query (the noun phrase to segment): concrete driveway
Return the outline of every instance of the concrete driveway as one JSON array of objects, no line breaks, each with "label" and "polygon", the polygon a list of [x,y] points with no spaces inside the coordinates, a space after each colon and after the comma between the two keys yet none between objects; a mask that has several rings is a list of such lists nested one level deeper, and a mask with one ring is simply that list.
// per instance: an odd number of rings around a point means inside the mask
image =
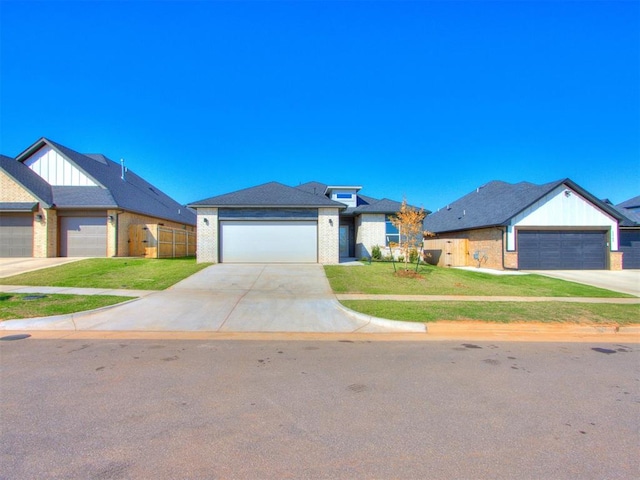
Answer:
[{"label": "concrete driveway", "polygon": [[229,264],[218,264],[205,269],[164,291],[153,293],[133,302],[99,311],[65,316],[2,322],[2,330],[36,329],[47,330],[158,331],[263,332],[369,332],[427,331],[422,323],[412,324],[376,319],[349,311],[340,305],[332,291],[321,265]]},{"label": "concrete driveway", "polygon": [[55,266],[78,261],[84,259],[79,257],[57,257],[53,258],[0,258],[0,278],[6,277]]},{"label": "concrete driveway", "polygon": [[560,279],[593,286],[633,295],[640,297],[640,270],[623,270],[619,271],[601,270],[546,270],[542,271],[532,271],[528,272]]}]

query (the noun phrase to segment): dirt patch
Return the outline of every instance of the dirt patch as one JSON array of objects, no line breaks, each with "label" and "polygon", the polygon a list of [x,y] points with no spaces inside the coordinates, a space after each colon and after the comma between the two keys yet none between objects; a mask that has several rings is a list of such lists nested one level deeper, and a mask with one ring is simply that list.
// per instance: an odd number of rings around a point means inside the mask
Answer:
[{"label": "dirt patch", "polygon": [[397,277],[403,278],[407,278],[424,279],[424,276],[412,270],[398,270],[393,274]]}]

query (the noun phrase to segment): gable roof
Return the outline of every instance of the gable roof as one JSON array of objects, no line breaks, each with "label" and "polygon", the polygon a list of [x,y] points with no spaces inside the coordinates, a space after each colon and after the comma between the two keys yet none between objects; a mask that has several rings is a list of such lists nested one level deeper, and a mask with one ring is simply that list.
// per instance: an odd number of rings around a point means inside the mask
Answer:
[{"label": "gable roof", "polygon": [[636,196],[617,205],[613,207],[624,217],[620,224],[621,227],[632,227],[640,225],[640,196]]},{"label": "gable roof", "polygon": [[[378,199],[363,195],[357,192],[357,206],[346,208],[344,214],[350,214],[357,215],[365,213],[388,214],[395,214],[400,210],[402,203],[388,198]],[[324,195],[329,185],[314,181],[313,181],[294,187],[305,191],[312,192],[317,195]],[[427,214],[432,213],[426,209],[423,211]]]},{"label": "gable roof", "polygon": [[53,203],[53,197],[50,185],[34,172],[22,163],[14,159],[4,155],[0,155],[0,170],[4,171],[9,177],[22,186],[30,193],[46,208],[50,208]]},{"label": "gable roof", "polygon": [[311,193],[302,189],[287,186],[277,182],[270,182],[264,184],[213,197],[190,203],[189,207],[307,207],[311,208],[316,207],[330,207],[345,208],[344,204],[333,201],[322,195]]},{"label": "gable roof", "polygon": [[23,162],[43,147],[49,146],[68,161],[94,180],[98,187],[50,186],[40,178],[52,191],[52,203],[58,207],[71,208],[116,208],[190,225],[195,225],[196,219],[195,214],[130,170],[126,171],[124,181],[121,177],[121,165],[100,154],[82,154],[48,139],[43,137],[16,157],[17,163],[21,163],[24,168],[31,171]]},{"label": "gable roof", "polygon": [[622,219],[620,213],[596,198],[569,179],[564,179],[540,185],[524,182],[513,184],[500,181],[492,181],[457,200],[446,207],[426,217],[424,224],[425,229],[437,233],[507,225],[512,218],[561,185],[565,185],[584,197],[603,211],[617,219]]}]

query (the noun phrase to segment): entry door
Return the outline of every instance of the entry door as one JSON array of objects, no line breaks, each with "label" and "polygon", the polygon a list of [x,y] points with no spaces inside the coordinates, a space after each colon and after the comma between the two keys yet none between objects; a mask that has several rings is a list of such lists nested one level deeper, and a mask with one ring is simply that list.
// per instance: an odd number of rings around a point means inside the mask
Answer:
[{"label": "entry door", "polygon": [[349,225],[341,225],[339,229],[339,257],[349,257]]}]

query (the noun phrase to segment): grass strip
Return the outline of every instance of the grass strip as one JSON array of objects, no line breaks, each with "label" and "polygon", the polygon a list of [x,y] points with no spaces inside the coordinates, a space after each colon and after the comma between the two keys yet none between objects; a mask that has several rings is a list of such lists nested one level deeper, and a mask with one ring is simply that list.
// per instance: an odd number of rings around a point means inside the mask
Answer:
[{"label": "grass strip", "polygon": [[386,319],[416,322],[461,321],[468,320],[501,323],[539,322],[544,323],[594,324],[627,326],[640,323],[640,304],[604,304],[549,302],[528,302],[524,303],[508,302],[417,302],[362,300],[350,300],[340,302],[347,307],[358,312]]},{"label": "grass strip", "polygon": [[38,294],[28,294],[0,293],[0,321],[12,319],[19,319],[69,314],[98,308],[116,304],[129,300],[136,297],[130,297],[103,295],[85,295],[51,294],[42,295]]},{"label": "grass strip", "polygon": [[57,266],[0,279],[0,284],[9,285],[53,286],[70,287],[124,289],[155,290],[162,290],[211,265],[206,263],[197,264],[195,258],[157,259],[129,258],[94,258]]},{"label": "grass strip", "polygon": [[633,297],[626,294],[572,282],[556,279],[534,274],[520,275],[495,275],[472,271],[423,265],[418,268],[419,278],[405,278],[395,275],[392,264],[388,263],[373,263],[360,266],[325,266],[325,272],[332,288],[335,293],[442,295],[514,296],[624,298]]}]

